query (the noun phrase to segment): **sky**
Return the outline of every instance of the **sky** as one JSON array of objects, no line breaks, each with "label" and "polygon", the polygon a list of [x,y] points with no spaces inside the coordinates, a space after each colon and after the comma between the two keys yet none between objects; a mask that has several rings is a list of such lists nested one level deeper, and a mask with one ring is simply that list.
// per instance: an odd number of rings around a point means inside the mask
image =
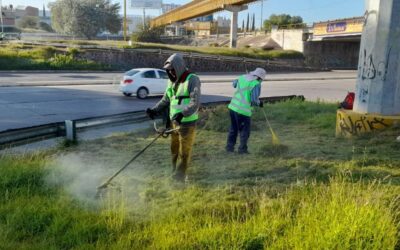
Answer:
[{"label": "sky", "polygon": [[[365,11],[364,6],[364,0],[264,0],[262,15],[265,20],[272,14],[280,14],[284,13],[303,17],[304,22],[311,24],[314,22],[338,19],[357,16],[363,16]],[[254,14],[256,15],[256,26],[259,26],[261,22],[261,1],[250,4],[248,11],[244,11],[239,14],[239,27],[241,24],[243,19],[247,19],[247,13]],[[43,8],[43,4],[47,5],[51,1],[47,0],[2,0],[3,5],[13,4],[14,6],[21,5],[28,5]],[[185,4],[190,2],[190,0],[164,0],[163,3]],[[128,14],[143,14],[142,10],[128,10]],[[225,12],[220,12],[215,14],[215,16],[222,16],[229,17],[229,13]],[[157,15],[161,12],[157,11],[146,10],[147,14],[153,15]],[[114,2],[118,2],[123,3],[123,0],[111,0]]]}]

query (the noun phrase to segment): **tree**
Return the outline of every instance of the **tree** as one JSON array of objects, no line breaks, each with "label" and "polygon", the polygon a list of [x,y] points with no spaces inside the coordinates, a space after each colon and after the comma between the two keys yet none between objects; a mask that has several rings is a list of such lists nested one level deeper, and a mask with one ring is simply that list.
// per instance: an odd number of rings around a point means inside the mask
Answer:
[{"label": "tree", "polygon": [[247,33],[249,30],[249,14],[248,12],[247,18],[246,31]]},{"label": "tree", "polygon": [[105,31],[112,33],[117,33],[121,28],[121,24],[122,20],[119,15],[120,5],[117,3],[113,4],[110,0],[58,0],[50,4],[49,4],[52,14],[52,26],[55,31],[66,34],[77,36],[83,36],[89,39],[93,38],[98,34]]},{"label": "tree", "polygon": [[38,28],[38,24],[39,20],[37,17],[29,16],[25,16],[18,22],[17,26],[20,28],[27,28],[36,29]]},{"label": "tree", "polygon": [[255,29],[255,15],[253,12],[252,26],[252,30],[254,33]]},{"label": "tree", "polygon": [[274,14],[264,21],[264,29],[268,30],[270,31],[274,25],[278,26],[279,27],[286,26],[287,28],[300,27],[304,27],[303,21],[302,17],[298,16],[291,16],[287,14],[276,15]]}]

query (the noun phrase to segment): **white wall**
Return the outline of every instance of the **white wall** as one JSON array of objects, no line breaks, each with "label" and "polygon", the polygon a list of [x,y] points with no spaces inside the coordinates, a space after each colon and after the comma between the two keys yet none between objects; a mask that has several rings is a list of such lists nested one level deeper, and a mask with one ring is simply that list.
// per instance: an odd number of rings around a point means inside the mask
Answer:
[{"label": "white wall", "polygon": [[271,32],[271,38],[276,42],[285,50],[293,50],[301,52],[304,52],[304,44],[303,37],[304,31],[303,29],[289,30],[281,30],[273,29]]}]

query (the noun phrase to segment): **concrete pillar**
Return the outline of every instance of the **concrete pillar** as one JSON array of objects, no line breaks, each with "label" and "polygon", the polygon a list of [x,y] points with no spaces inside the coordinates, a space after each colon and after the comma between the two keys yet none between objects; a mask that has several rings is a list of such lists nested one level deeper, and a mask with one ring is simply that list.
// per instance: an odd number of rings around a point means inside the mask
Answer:
[{"label": "concrete pillar", "polygon": [[354,107],[354,111],[360,113],[373,113],[383,115],[400,115],[400,16],[400,0],[366,0],[366,6],[367,10],[365,15],[366,19],[362,36],[358,72],[358,78],[356,88],[356,98]]},{"label": "concrete pillar", "polygon": [[228,5],[230,6],[225,6],[225,10],[232,12],[231,22],[230,39],[230,48],[236,48],[237,44],[237,38],[238,20],[238,12],[242,11],[247,9],[248,7],[244,5],[245,6],[238,6]]},{"label": "concrete pillar", "polygon": [[237,46],[237,33],[238,17],[238,13],[237,11],[233,11],[232,13],[231,20],[230,40],[230,48],[236,48]]}]

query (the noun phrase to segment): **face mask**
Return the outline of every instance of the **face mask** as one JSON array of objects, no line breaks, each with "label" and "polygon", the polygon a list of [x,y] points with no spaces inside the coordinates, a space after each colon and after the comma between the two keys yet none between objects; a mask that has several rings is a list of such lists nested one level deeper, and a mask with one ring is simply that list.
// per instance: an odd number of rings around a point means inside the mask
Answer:
[{"label": "face mask", "polygon": [[177,80],[177,78],[176,73],[174,69],[170,70],[166,70],[167,74],[168,74],[169,78],[171,81],[172,82],[176,82]]}]

